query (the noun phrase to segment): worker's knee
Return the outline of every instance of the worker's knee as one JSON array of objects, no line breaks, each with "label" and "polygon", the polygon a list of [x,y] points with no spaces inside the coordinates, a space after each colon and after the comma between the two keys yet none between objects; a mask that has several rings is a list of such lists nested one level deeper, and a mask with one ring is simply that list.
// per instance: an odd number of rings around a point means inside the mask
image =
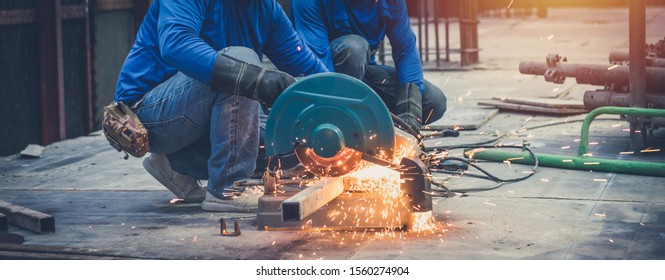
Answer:
[{"label": "worker's knee", "polygon": [[340,37],[334,40],[330,44],[333,57],[333,61],[336,72],[342,73],[353,76],[357,78],[362,79],[364,76],[369,60],[370,53],[369,48],[369,44],[366,39],[358,35],[352,34]]},{"label": "worker's knee", "polygon": [[425,91],[423,94],[423,123],[428,124],[433,122],[439,119],[443,116],[447,109],[447,99],[443,92],[436,86],[425,80]]},{"label": "worker's knee", "polygon": [[245,47],[239,46],[230,46],[232,47],[227,47],[223,49],[218,52],[220,54],[225,54],[239,60],[258,66],[262,63],[257,53],[253,49]]}]

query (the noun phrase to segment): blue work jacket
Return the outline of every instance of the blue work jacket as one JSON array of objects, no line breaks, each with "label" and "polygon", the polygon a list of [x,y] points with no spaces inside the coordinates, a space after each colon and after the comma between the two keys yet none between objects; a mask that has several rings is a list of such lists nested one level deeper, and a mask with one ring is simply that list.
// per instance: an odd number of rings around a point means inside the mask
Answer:
[{"label": "blue work jacket", "polygon": [[231,46],[243,46],[253,49],[260,55],[265,54],[277,68],[294,76],[308,75],[328,71],[322,63],[307,47],[294,30],[288,18],[280,6],[273,0],[154,0],[151,5],[138,32],[135,42],[121,69],[115,95],[115,101],[123,101],[129,104],[136,102],[145,94],[180,71],[187,75],[209,85],[218,50]]},{"label": "blue work jacket", "polygon": [[[387,36],[392,48],[392,55],[396,68],[400,84],[415,83],[423,93],[424,88],[422,67],[416,45],[416,38],[411,28],[405,0],[292,0],[292,19],[296,30],[306,42],[312,51],[321,59],[328,69],[332,71],[334,67],[329,42],[344,35],[356,34],[366,38],[373,54],[377,51],[382,40]],[[371,56],[371,63],[375,63],[374,55]]]}]

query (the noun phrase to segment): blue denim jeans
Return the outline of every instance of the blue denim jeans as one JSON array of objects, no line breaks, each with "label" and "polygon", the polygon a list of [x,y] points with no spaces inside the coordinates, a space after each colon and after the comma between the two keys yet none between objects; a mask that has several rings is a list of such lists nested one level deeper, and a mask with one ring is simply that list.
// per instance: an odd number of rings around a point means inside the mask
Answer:
[{"label": "blue denim jeans", "polygon": [[[394,67],[382,65],[377,65],[370,63],[371,54],[369,44],[362,36],[356,35],[346,35],[335,39],[330,42],[335,72],[347,74],[361,80],[371,87],[382,99],[390,111],[394,113],[396,105],[396,98],[400,87],[396,69]],[[425,90],[422,97],[423,115],[423,124],[429,124],[441,118],[445,112],[447,107],[447,100],[443,92],[437,87],[428,81],[424,80]]]},{"label": "blue denim jeans", "polygon": [[[175,171],[199,179],[208,179],[207,191],[219,198],[235,181],[248,178],[255,170],[261,132],[265,127],[266,116],[261,108],[259,102],[239,96],[211,91],[209,86],[180,72],[146,94],[135,111],[149,132],[150,152],[165,153]],[[260,66],[260,59],[252,49],[241,47],[230,47],[219,51],[248,63]]]}]

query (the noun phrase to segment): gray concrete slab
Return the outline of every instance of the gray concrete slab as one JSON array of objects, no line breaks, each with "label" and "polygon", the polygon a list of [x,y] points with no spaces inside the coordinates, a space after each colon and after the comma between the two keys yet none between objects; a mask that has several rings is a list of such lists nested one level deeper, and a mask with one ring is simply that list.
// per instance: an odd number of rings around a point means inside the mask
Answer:
[{"label": "gray concrete slab", "polygon": [[[90,135],[46,146],[41,158],[27,160],[16,155],[0,158],[0,199],[53,215],[56,221],[56,233],[40,235],[10,226],[8,232],[24,235],[27,244],[87,248],[138,258],[181,259],[547,259],[665,259],[665,207],[663,178],[567,170],[541,167],[530,179],[493,190],[435,199],[434,211],[439,227],[432,232],[418,234],[401,232],[385,233],[350,231],[264,231],[256,229],[254,215],[203,212],[198,204],[170,204],[173,195],[143,170],[140,159],[122,160],[122,155],[111,148],[101,134]],[[479,28],[482,64],[474,66],[475,71],[427,72],[424,76],[447,94],[449,107],[474,107],[478,101],[498,96],[538,97],[553,96],[570,88],[569,97],[581,101],[583,92],[597,87],[577,85],[571,79],[562,85],[546,84],[542,77],[523,76],[516,70],[520,60],[543,61],[547,53],[558,52],[574,63],[606,63],[609,52],[628,49],[628,14],[626,9],[551,9],[547,19],[518,19],[482,18]],[[584,116],[563,117],[507,112],[502,112],[474,131],[463,131],[460,137],[427,140],[426,145],[455,145],[473,143],[504,135],[501,144],[512,145],[528,140],[536,153],[576,155],[580,122],[529,130],[524,128],[556,122],[579,119]],[[664,162],[662,153],[640,156],[620,155],[628,146],[627,122],[616,120],[595,122],[591,126],[590,151],[597,157]],[[665,26],[665,8],[648,8],[647,40],[653,43],[664,36],[661,26]],[[475,188],[492,186],[492,182],[460,176],[436,174],[436,179],[445,180],[450,188]],[[521,176],[530,167],[497,163],[482,163],[482,167],[501,177]],[[223,237],[219,235],[219,218],[239,219],[242,233],[239,237]],[[461,156],[461,150],[453,150],[452,155]],[[453,47],[458,35],[451,34]]]}]

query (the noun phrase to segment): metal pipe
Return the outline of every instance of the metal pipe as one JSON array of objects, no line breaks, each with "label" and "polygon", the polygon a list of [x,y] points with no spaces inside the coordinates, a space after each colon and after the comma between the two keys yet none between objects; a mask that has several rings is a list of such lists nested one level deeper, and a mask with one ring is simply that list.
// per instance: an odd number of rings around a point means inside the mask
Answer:
[{"label": "metal pipe", "polygon": [[644,47],[646,43],[646,13],[645,0],[630,0],[629,17],[629,35],[630,79],[630,88],[631,98],[630,103],[631,107],[645,108],[646,104],[646,85],[647,81],[646,74],[646,52]]},{"label": "metal pipe", "polygon": [[[585,64],[559,63],[555,66],[549,66],[544,62],[520,62],[519,69],[520,73],[531,75],[540,75],[548,77],[559,77],[563,79],[554,79],[553,82],[563,83],[566,77],[576,78],[577,84],[585,84],[603,86],[612,84],[616,87],[624,86],[628,86],[630,81],[630,71],[628,66]],[[655,92],[660,91],[665,92],[665,68],[653,67],[646,67],[646,90]]]},{"label": "metal pipe", "polygon": [[[609,54],[609,60],[611,64],[621,63],[629,61],[629,52],[618,51],[614,51]],[[654,53],[649,55],[647,55],[645,59],[647,67],[665,67],[665,59],[656,57]]]},{"label": "metal pipe", "polygon": [[[629,84],[630,98],[630,107],[637,108],[644,108],[646,105],[646,90],[647,86],[646,61],[645,62],[646,51],[644,47],[646,43],[646,13],[645,0],[631,0],[629,8],[629,34],[630,80]],[[629,117],[631,144],[632,149],[636,151],[642,149],[646,144],[646,134],[642,133],[645,121],[643,117],[637,116]]]},{"label": "metal pipe", "polygon": [[[594,90],[592,91],[585,91],[583,100],[585,109],[592,110],[601,107],[606,106],[629,107],[630,101],[630,95],[626,93],[620,93],[604,90]],[[665,109],[665,95],[659,95],[655,93],[650,93],[646,95],[647,103],[647,108]]]},{"label": "metal pipe", "polygon": [[665,110],[661,109],[636,108],[632,107],[629,108],[625,107],[618,107],[609,106],[605,107],[598,108],[592,111],[586,116],[581,128],[580,145],[579,143],[578,154],[581,156],[588,153],[588,142],[589,128],[592,121],[598,116],[604,114],[635,116],[665,117]]},{"label": "metal pipe", "polygon": [[[633,161],[614,159],[597,158],[581,156],[571,156],[548,154],[537,153],[536,156],[539,162],[539,166],[578,170],[627,174],[665,177],[665,164],[661,163]],[[500,149],[487,149],[473,152],[473,158],[478,159],[499,162],[511,161],[510,163],[531,165],[534,164],[534,159],[529,152]]]}]

